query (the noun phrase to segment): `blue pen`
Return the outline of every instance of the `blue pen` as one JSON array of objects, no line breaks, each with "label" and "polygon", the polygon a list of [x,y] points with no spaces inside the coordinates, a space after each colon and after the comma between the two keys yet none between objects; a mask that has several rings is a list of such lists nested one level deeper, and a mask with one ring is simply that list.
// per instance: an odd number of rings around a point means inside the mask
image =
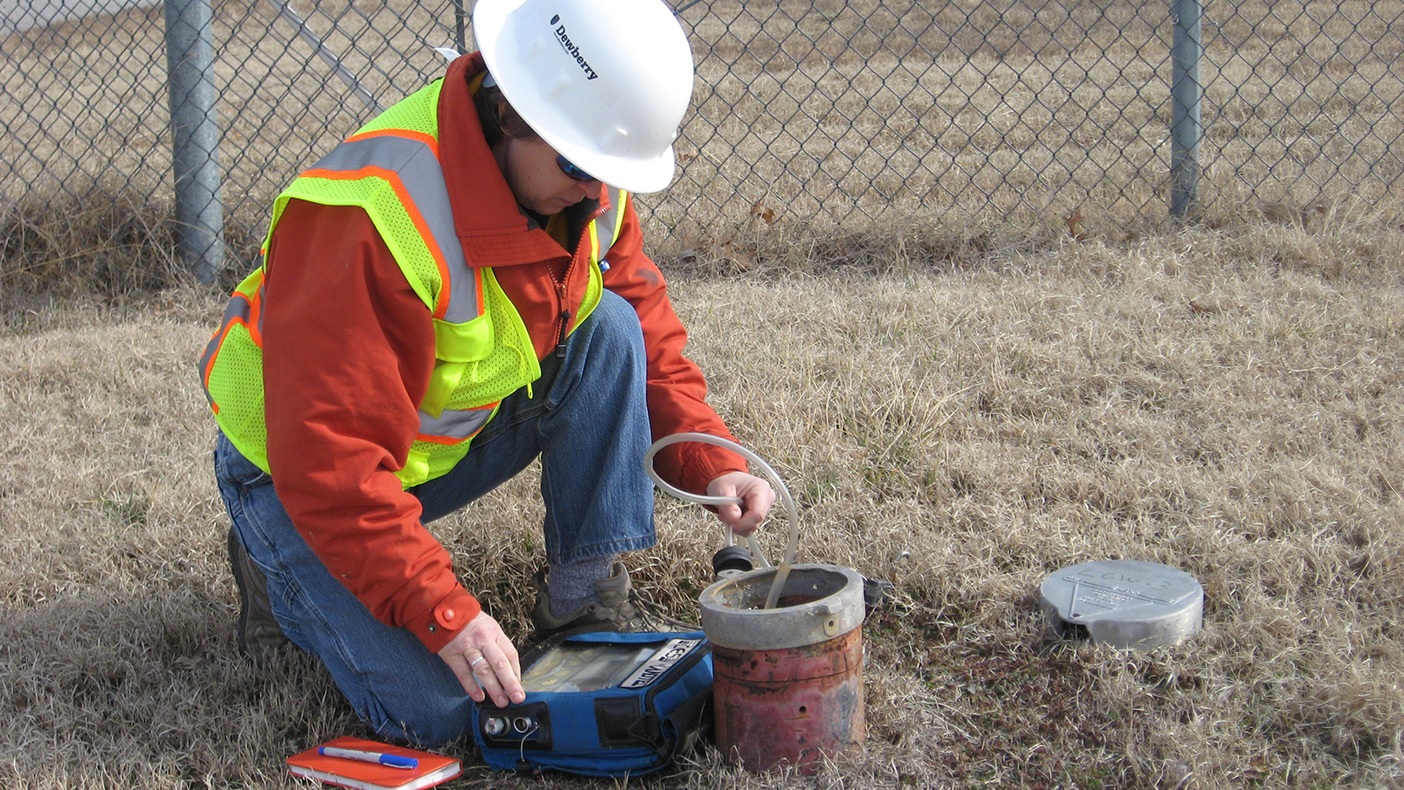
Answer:
[{"label": "blue pen", "polygon": [[336,747],[318,747],[318,753],[327,756],[380,764],[391,767],[405,769],[418,769],[418,760],[414,758],[382,753]]}]

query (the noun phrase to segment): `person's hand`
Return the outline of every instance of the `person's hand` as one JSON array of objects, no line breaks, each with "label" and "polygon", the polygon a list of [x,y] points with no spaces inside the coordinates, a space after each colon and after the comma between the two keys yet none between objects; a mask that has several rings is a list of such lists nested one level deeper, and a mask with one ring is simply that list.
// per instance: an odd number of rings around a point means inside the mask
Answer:
[{"label": "person's hand", "polygon": [[451,641],[438,651],[438,655],[448,664],[470,697],[477,703],[489,696],[498,707],[524,702],[526,696],[521,684],[521,669],[517,650],[494,619],[485,613],[479,613]]},{"label": "person's hand", "polygon": [[742,506],[731,504],[716,506],[716,512],[719,519],[730,527],[733,532],[744,537],[755,532],[776,500],[776,494],[767,480],[739,471],[724,474],[714,479],[708,484],[706,494],[713,496],[732,496],[742,498]]}]

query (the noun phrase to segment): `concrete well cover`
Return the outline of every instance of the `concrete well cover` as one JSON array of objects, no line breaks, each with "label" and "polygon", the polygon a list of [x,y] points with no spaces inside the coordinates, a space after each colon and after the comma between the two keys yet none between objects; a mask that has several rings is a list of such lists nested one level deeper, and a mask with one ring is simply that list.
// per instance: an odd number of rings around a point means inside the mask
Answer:
[{"label": "concrete well cover", "polygon": [[1086,636],[1094,642],[1115,647],[1147,650],[1161,645],[1182,643],[1199,631],[1202,625],[1203,589],[1197,580],[1187,573],[1163,564],[1129,560],[1107,560],[1083,563],[1062,569],[1048,576],[1041,585],[1040,606],[1048,620],[1049,627],[1060,636]]}]

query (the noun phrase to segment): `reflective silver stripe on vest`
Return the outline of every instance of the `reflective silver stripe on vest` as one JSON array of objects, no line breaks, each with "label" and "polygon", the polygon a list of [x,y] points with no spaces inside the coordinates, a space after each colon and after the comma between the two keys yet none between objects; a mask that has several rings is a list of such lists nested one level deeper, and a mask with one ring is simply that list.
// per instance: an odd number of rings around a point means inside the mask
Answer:
[{"label": "reflective silver stripe on vest", "polygon": [[[227,304],[220,324],[221,330],[213,335],[199,361],[199,369],[202,373],[202,377],[207,370],[233,323],[237,319],[241,319],[247,325],[249,321],[252,309],[250,299],[244,295],[236,293],[231,298]],[[262,328],[262,314],[260,311],[258,331],[261,336]],[[256,296],[261,300],[263,287],[261,282]],[[208,402],[213,403],[206,386],[205,392]]]},{"label": "reflective silver stripe on vest", "polygon": [[487,422],[493,413],[496,403],[481,408],[462,410],[444,409],[440,417],[436,418],[421,410],[419,414],[421,435],[446,437],[461,440],[466,439],[476,434]]},{"label": "reflective silver stripe on vest", "polygon": [[[475,274],[470,270],[455,231],[448,191],[441,167],[429,146],[421,141],[392,135],[377,135],[361,139],[343,142],[316,164],[313,169],[352,173],[368,166],[378,167],[396,174],[444,259],[449,279],[449,298],[444,320],[453,323],[463,323],[479,316]],[[438,418],[419,410],[420,435],[464,440],[474,436],[489,420],[494,410],[494,405],[464,410],[445,409]],[[620,190],[609,188],[610,209],[595,218],[595,232],[602,257],[613,244],[621,199]]]},{"label": "reflective silver stripe on vest", "polygon": [[453,323],[464,323],[478,317],[476,275],[469,269],[455,230],[448,191],[441,167],[431,148],[422,141],[391,135],[378,135],[357,140],[343,142],[315,165],[313,169],[352,172],[371,165],[396,173],[415,208],[423,219],[432,241],[441,252],[447,268],[449,300],[443,320]]},{"label": "reflective silver stripe on vest", "polygon": [[[448,278],[449,298],[443,320],[452,323],[464,323],[479,316],[475,272],[470,271],[455,231],[449,194],[440,164],[428,145],[418,140],[390,135],[378,135],[342,143],[315,165],[314,169],[342,172],[354,172],[369,165],[393,172],[397,175],[410,201],[423,220],[431,240],[438,248],[444,260]],[[491,417],[494,408],[462,410],[445,409],[438,418],[419,410],[420,435],[464,440],[476,434]]]},{"label": "reflective silver stripe on vest", "polygon": [[601,260],[606,256],[615,239],[615,227],[618,221],[618,215],[621,209],[621,193],[619,189],[612,187],[607,187],[607,192],[611,208],[595,218],[596,228],[596,234],[600,247],[600,254]]}]

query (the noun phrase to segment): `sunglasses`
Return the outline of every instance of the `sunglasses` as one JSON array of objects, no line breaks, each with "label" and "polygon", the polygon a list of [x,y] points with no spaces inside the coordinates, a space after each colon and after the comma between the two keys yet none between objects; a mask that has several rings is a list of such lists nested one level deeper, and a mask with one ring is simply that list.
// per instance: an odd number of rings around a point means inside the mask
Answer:
[{"label": "sunglasses", "polygon": [[560,169],[565,175],[574,180],[584,182],[598,180],[576,165],[572,163],[562,155],[557,155],[556,162]]}]

